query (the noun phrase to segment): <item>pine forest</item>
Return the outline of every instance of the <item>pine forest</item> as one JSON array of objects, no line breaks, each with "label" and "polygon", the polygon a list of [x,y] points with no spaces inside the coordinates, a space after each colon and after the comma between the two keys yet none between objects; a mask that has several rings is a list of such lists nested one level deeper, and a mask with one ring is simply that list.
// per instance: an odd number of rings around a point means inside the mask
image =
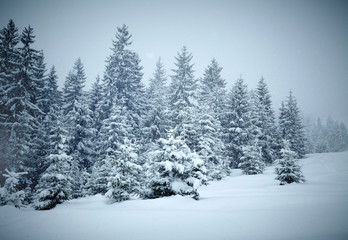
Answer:
[{"label": "pine forest", "polygon": [[289,89],[288,96],[284,96],[280,109],[274,109],[266,79],[261,77],[255,89],[250,89],[243,78],[235,79],[230,90],[226,86],[226,81],[221,75],[223,68],[215,58],[208,63],[202,76],[195,75],[194,55],[184,45],[173,58],[175,69],[167,70],[159,57],[148,86],[143,83],[143,69],[139,56],[132,48],[133,38],[127,25],[119,26],[110,44],[112,54],[106,58],[103,76],[97,76],[91,89],[86,90],[85,85],[87,77],[82,59],[77,59],[65,79],[63,88],[58,88],[58,77],[55,67],[46,65],[43,51],[33,47],[36,38],[34,29],[28,25],[21,33],[11,19],[0,33],[0,205],[31,206],[38,210],[48,210],[65,201],[97,194],[105,195],[113,203],[134,199],[151,199],[179,195],[200,199],[199,188],[230,175],[234,169],[241,169],[244,175],[262,174],[266,166],[276,164],[276,180],[281,185],[306,181],[297,160],[309,153],[338,152],[348,148],[348,135],[346,126],[330,117],[326,120],[306,118],[300,109],[294,92]]}]

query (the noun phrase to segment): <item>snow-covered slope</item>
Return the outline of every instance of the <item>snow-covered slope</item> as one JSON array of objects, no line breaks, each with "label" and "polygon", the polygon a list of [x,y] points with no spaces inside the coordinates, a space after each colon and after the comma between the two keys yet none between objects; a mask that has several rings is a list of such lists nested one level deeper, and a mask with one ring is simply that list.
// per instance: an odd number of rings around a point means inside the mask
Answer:
[{"label": "snow-covered slope", "polygon": [[199,189],[201,200],[197,201],[187,197],[178,196],[152,200],[133,200],[109,205],[104,197],[100,195],[66,202],[49,211],[36,211],[30,208],[18,210],[11,206],[0,207],[0,240],[21,239],[45,240],[54,239],[84,239],[142,240],[189,239],[207,239],[211,240],[228,239],[311,239],[315,240],[326,239],[348,239],[348,152],[340,153],[319,154],[311,155],[300,161],[307,182],[303,184],[294,184],[282,186],[275,180],[274,167],[268,167],[263,175],[249,176],[241,175],[240,170],[235,170],[232,176]]}]

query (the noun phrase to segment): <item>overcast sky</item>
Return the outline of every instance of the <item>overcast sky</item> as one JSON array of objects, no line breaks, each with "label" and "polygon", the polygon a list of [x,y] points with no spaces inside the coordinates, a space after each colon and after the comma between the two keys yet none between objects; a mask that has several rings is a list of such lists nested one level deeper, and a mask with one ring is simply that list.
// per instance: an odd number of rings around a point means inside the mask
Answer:
[{"label": "overcast sky", "polygon": [[222,75],[228,83],[229,88],[241,75],[250,88],[254,88],[260,77],[264,76],[272,95],[274,108],[278,109],[281,101],[286,97],[291,88],[297,98],[302,111],[310,115],[324,117],[330,115],[348,125],[348,1],[293,0],[285,1],[207,1],[139,1],[70,1],[0,0],[0,20],[2,29],[12,17],[20,31],[30,24],[34,29],[36,37],[35,48],[43,49],[48,67],[55,65],[59,76],[59,84],[62,85],[75,60],[80,57],[84,64],[87,77],[87,88],[91,85],[98,74],[103,75],[106,57],[110,55],[110,49],[118,26],[128,25],[133,41],[131,48],[138,53],[142,61],[144,76],[143,80],[145,84],[152,75],[157,59],[161,57],[169,75],[173,67],[174,57],[184,44],[192,54],[197,78],[201,77],[206,67],[214,56],[223,68]]}]

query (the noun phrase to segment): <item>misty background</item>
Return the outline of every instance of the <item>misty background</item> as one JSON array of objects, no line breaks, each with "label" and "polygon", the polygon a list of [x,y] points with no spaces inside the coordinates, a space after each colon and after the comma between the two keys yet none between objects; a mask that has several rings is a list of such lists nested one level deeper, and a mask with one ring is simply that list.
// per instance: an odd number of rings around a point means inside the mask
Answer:
[{"label": "misty background", "polygon": [[59,83],[61,88],[76,59],[80,56],[85,68],[87,79],[86,87],[88,90],[98,74],[102,77],[104,71],[106,58],[110,53],[117,26],[127,25],[133,37],[132,49],[138,53],[142,62],[144,76],[142,81],[146,84],[154,72],[157,59],[161,57],[168,76],[172,74],[170,69],[174,68],[174,57],[184,44],[192,52],[196,79],[202,77],[204,70],[214,56],[223,68],[222,75],[226,80],[229,88],[241,75],[250,88],[254,88],[262,75],[270,88],[274,108],[276,112],[291,88],[298,101],[301,109],[305,114],[325,119],[328,115],[348,125],[348,44],[348,1],[182,1],[52,1],[34,0],[30,1],[2,0],[0,4],[0,18],[1,28],[7,25],[9,19],[13,19],[20,31],[29,24],[33,27],[36,40],[34,47],[44,50],[47,67],[55,65],[59,76]]}]

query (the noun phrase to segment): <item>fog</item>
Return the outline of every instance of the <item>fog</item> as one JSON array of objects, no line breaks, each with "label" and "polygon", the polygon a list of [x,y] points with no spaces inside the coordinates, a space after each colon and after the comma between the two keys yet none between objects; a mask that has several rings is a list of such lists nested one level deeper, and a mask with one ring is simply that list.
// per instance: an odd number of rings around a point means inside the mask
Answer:
[{"label": "fog", "polygon": [[35,47],[44,50],[47,67],[55,65],[58,73],[61,87],[75,60],[80,57],[85,66],[88,89],[98,74],[103,75],[106,57],[111,53],[110,49],[118,26],[128,25],[133,38],[132,49],[138,53],[142,61],[144,75],[143,80],[145,84],[152,75],[157,60],[160,56],[170,76],[175,54],[185,45],[192,54],[197,78],[201,77],[205,68],[214,56],[223,68],[222,74],[230,87],[241,75],[250,88],[254,88],[262,75],[267,82],[272,95],[274,108],[278,109],[280,103],[288,94],[290,88],[298,100],[301,110],[306,114],[325,118],[329,115],[348,125],[348,44],[348,3],[343,1],[187,1],[29,1],[2,0],[0,4],[0,18],[1,28],[7,24],[9,19],[13,19],[20,31],[30,24],[34,29],[36,37]]}]

